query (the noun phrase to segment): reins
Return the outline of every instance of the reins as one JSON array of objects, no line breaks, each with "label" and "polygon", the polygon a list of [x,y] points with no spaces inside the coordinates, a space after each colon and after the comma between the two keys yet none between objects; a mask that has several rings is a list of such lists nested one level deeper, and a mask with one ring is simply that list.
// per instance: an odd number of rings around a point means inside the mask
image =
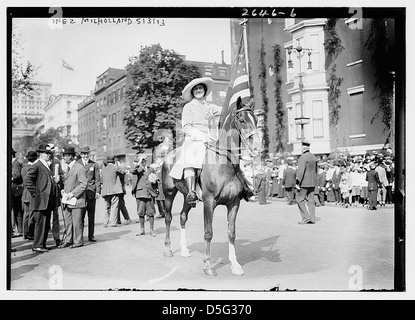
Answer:
[{"label": "reins", "polygon": [[[205,146],[219,155],[226,156],[227,156],[229,160],[231,160],[228,156],[232,151],[235,151],[250,150],[249,144],[248,143],[248,139],[253,133],[247,137],[243,134],[241,128],[238,123],[239,122],[235,121],[235,126],[238,132],[241,139],[242,144],[241,142],[242,147],[224,148],[217,145],[213,145],[208,142],[205,143]],[[248,107],[244,107],[240,109],[228,114],[228,115],[225,119],[224,123],[227,123],[226,122],[230,115],[231,115],[235,118],[237,114],[243,111],[246,111],[252,114],[253,118],[256,119],[256,117],[253,113],[252,109]]]}]

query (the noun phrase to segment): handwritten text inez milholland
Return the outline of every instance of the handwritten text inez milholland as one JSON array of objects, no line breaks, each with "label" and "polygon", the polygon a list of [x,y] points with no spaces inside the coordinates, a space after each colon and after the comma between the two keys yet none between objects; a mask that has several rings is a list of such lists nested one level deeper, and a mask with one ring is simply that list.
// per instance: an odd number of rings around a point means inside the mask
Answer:
[{"label": "handwritten text inez milholland", "polygon": [[162,26],[166,25],[164,19],[158,18],[134,18],[136,19],[128,18],[82,18],[81,20],[81,24],[98,24],[96,25],[105,24],[112,24],[116,25],[121,24],[125,24],[130,25],[134,23],[137,24],[146,24],[150,25],[150,24]]},{"label": "handwritten text inez milholland", "polygon": [[117,25],[130,25],[134,24],[139,25],[146,25],[165,26],[165,20],[161,18],[80,18],[82,19],[52,17],[50,20],[53,25],[72,25],[79,24],[102,25],[106,24]]}]

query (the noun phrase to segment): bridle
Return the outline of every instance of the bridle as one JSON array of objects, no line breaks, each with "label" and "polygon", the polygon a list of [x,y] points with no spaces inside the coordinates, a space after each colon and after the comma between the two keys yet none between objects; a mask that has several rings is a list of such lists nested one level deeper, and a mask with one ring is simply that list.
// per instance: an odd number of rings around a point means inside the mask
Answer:
[{"label": "bridle", "polygon": [[[259,135],[259,131],[256,129],[257,123],[257,118],[255,115],[253,110],[249,107],[245,107],[232,111],[225,119],[223,123],[226,123],[230,115],[234,119],[235,127],[241,139],[241,147],[234,147],[230,148],[228,147],[224,148],[219,146],[217,142],[215,145],[206,142],[205,144],[207,148],[211,150],[220,155],[228,156],[230,152],[234,151],[238,151],[240,156],[240,152],[246,150],[252,154],[254,153],[249,143],[249,138],[255,135]],[[242,112],[247,112],[251,115],[254,122],[255,130],[250,131],[248,135],[245,135],[244,130],[241,126],[238,116]]]}]

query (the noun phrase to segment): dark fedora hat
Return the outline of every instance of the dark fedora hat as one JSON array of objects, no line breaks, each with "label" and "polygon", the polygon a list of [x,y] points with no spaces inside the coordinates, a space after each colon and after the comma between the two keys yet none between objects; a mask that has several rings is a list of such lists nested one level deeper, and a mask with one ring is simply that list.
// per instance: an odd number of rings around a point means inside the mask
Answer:
[{"label": "dark fedora hat", "polygon": [[62,151],[62,154],[71,154],[75,155],[76,154],[75,151],[74,147],[68,146],[69,147],[64,147]]},{"label": "dark fedora hat", "polygon": [[26,159],[31,162],[37,159],[38,158],[37,153],[38,152],[33,151],[29,151],[26,156]]},{"label": "dark fedora hat", "polygon": [[91,151],[90,147],[85,145],[86,146],[82,146],[79,150],[80,153],[90,153]]},{"label": "dark fedora hat", "polygon": [[113,156],[108,156],[106,160],[104,161],[107,163],[114,163],[115,161],[115,157]]},{"label": "dark fedora hat", "polygon": [[46,144],[41,144],[37,150],[36,151],[36,152],[43,153],[53,153],[54,151],[51,147],[50,145]]}]

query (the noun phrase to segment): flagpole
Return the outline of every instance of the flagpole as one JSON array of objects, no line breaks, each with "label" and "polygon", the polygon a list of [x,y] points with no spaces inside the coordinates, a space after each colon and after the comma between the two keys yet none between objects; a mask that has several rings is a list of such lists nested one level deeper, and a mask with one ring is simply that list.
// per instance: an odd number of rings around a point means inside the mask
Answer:
[{"label": "flagpole", "polygon": [[248,87],[249,85],[249,59],[248,52],[247,33],[247,25],[248,19],[244,18],[240,20],[240,25],[242,25],[243,29],[243,34],[244,46],[246,61],[246,69],[248,77]]},{"label": "flagpole", "polygon": [[[248,44],[247,39],[247,25],[248,19],[244,18],[240,20],[240,24],[242,27],[242,33],[244,46],[245,56],[246,70],[248,78],[248,88],[250,88],[249,66]],[[256,187],[255,166],[255,158],[252,163],[253,188],[255,191]]]}]

